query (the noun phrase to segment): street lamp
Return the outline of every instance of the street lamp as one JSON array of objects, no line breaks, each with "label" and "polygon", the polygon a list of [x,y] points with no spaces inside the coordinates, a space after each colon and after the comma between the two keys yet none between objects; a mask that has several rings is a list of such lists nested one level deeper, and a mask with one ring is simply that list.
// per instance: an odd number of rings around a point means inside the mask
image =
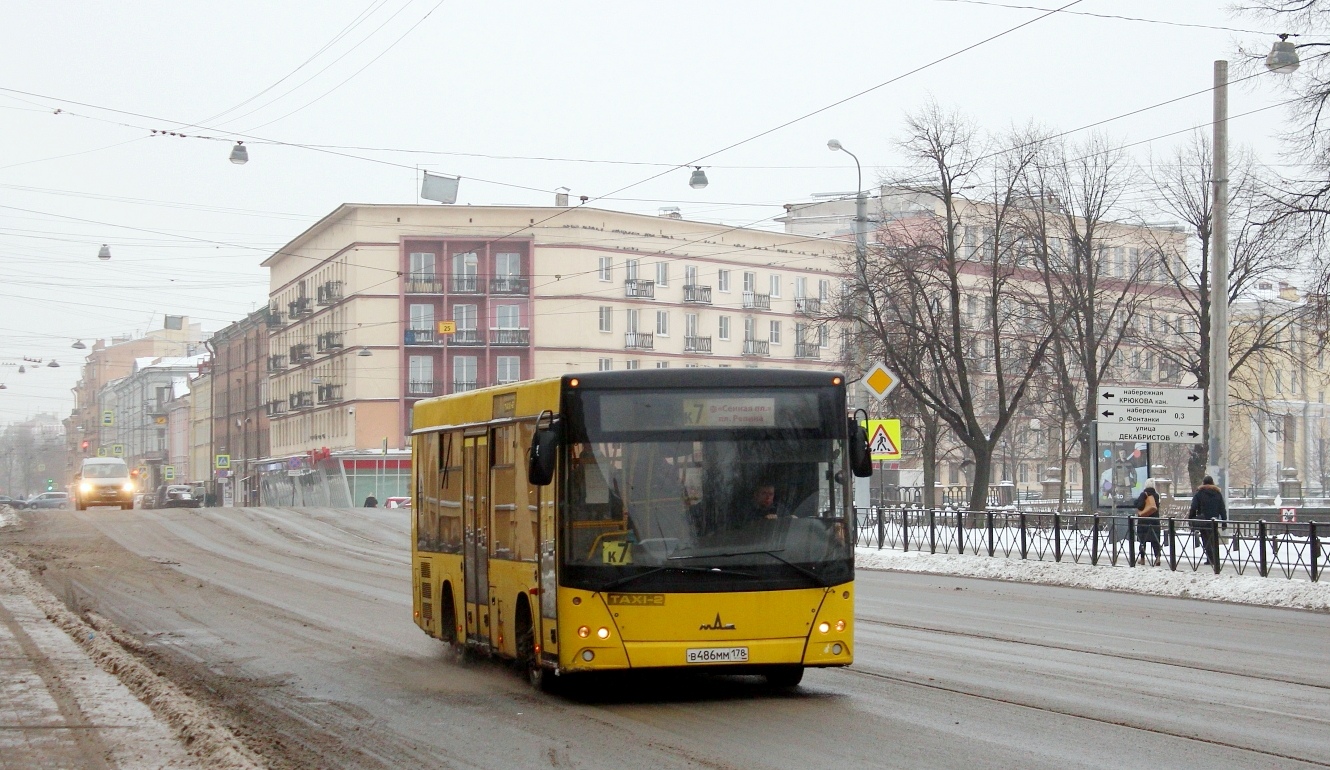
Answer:
[{"label": "street lamp", "polygon": [[828,148],[833,151],[842,151],[849,155],[855,161],[857,176],[855,214],[853,230],[855,236],[856,256],[856,264],[859,280],[866,285],[866,199],[862,185],[862,169],[859,160],[855,154],[846,149],[838,139],[830,139],[827,144]]},{"label": "street lamp", "polygon": [[106,261],[111,259],[111,254],[108,244],[102,244],[97,255],[100,260]]},{"label": "street lamp", "polygon": [[[1229,287],[1228,218],[1228,61],[1216,60],[1213,69],[1212,169],[1211,180],[1213,185],[1210,276],[1210,375],[1208,399],[1209,411],[1208,474],[1212,476],[1221,490],[1227,492],[1228,450]],[[1295,45],[1287,40],[1288,34],[1281,34],[1266,59],[1266,66],[1272,72],[1286,74],[1294,72],[1300,64]]]},{"label": "street lamp", "polygon": [[707,187],[709,182],[705,173],[701,167],[697,165],[691,175],[689,182],[689,186],[694,189],[701,189]]},{"label": "street lamp", "polygon": [[238,141],[236,145],[232,149],[229,159],[233,164],[242,165],[248,162],[248,153],[242,142]]}]

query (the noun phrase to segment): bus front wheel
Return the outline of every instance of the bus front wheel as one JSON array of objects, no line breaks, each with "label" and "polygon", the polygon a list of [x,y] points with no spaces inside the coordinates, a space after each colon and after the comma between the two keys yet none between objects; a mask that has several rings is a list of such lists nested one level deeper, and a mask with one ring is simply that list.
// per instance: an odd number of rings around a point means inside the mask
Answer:
[{"label": "bus front wheel", "polygon": [[766,681],[772,687],[784,689],[790,689],[798,686],[802,680],[804,669],[803,665],[776,666],[765,672]]},{"label": "bus front wheel", "polygon": [[536,651],[536,636],[529,604],[524,598],[519,600],[516,622],[516,661],[518,669],[524,673],[530,685],[541,691],[553,692],[555,684],[555,677],[543,667]]}]

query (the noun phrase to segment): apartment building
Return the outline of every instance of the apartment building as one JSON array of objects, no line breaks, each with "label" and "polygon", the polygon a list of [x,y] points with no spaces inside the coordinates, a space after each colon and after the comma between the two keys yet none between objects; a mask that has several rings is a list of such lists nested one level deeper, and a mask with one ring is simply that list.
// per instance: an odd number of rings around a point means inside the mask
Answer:
[{"label": "apartment building", "polygon": [[139,469],[142,489],[151,489],[165,482],[165,466],[169,464],[169,411],[173,397],[187,388],[188,378],[206,364],[206,354],[187,357],[140,358],[133,363],[130,373],[103,386],[98,393],[96,408],[103,417],[99,430],[100,443],[95,452],[98,456],[122,457],[133,468]]},{"label": "apartment building", "polygon": [[840,363],[830,327],[821,317],[841,284],[837,266],[844,242],[593,208],[347,204],[338,208],[263,262],[271,270],[268,404],[272,456],[294,456],[314,450],[405,450],[411,405],[423,398],[522,380],[592,370],[709,366],[836,369]]}]

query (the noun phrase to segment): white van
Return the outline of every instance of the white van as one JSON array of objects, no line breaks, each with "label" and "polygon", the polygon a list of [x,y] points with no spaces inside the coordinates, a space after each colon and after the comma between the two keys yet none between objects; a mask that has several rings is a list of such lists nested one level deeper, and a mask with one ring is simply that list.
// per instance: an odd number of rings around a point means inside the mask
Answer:
[{"label": "white van", "polygon": [[74,501],[76,510],[85,510],[91,506],[118,506],[124,510],[132,509],[135,487],[126,463],[121,458],[101,457],[83,459],[74,487]]}]

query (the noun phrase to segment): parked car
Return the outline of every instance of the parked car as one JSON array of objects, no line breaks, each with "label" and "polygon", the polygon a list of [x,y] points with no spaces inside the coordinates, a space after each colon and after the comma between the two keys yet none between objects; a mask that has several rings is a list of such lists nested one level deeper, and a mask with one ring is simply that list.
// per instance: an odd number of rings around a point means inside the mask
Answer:
[{"label": "parked car", "polygon": [[151,508],[197,508],[201,506],[201,500],[193,494],[192,486],[187,485],[163,485],[152,495]]},{"label": "parked car", "polygon": [[28,506],[25,500],[13,498],[6,496],[0,495],[0,506],[7,505],[14,509],[19,510],[24,509]]},{"label": "parked car", "polygon": [[30,509],[68,509],[70,505],[69,495],[64,492],[47,492],[34,496],[27,501],[26,507]]}]

